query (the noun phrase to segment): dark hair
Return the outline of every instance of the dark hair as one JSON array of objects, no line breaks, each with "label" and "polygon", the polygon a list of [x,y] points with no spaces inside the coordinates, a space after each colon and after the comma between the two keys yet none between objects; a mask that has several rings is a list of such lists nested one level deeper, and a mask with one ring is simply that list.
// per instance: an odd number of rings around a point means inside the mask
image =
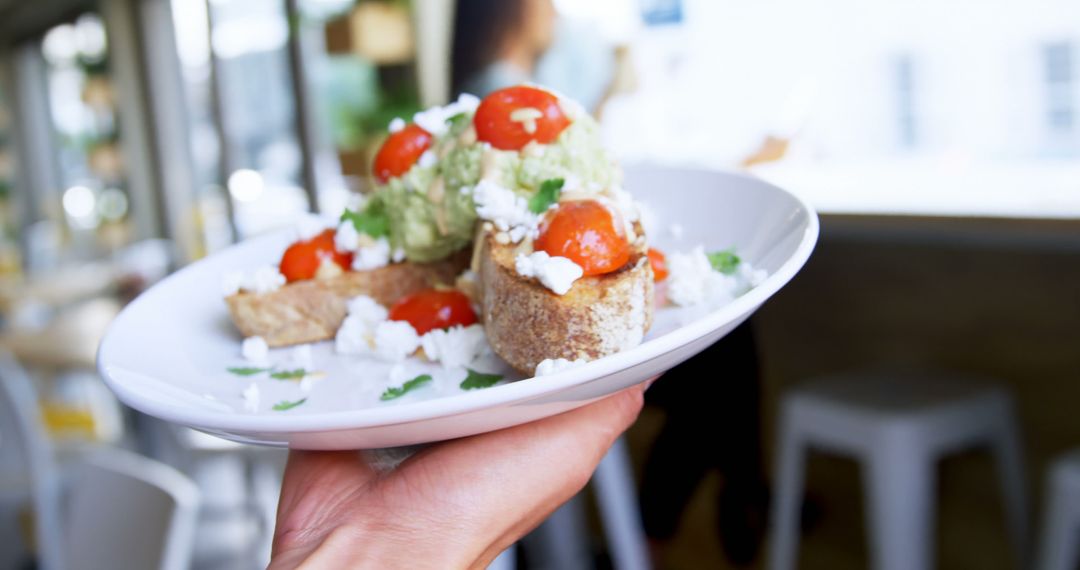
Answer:
[{"label": "dark hair", "polygon": [[500,47],[507,35],[517,31],[523,18],[523,0],[457,0],[454,21],[451,60],[451,86],[454,98],[461,93],[466,83],[497,59]]}]

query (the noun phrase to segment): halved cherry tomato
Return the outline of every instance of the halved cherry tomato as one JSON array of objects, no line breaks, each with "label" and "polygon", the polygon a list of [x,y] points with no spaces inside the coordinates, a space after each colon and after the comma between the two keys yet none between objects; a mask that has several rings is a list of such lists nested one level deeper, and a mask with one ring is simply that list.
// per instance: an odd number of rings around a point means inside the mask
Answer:
[{"label": "halved cherry tomato", "polygon": [[434,329],[443,329],[458,325],[467,326],[478,322],[468,297],[459,291],[448,290],[429,289],[405,297],[397,301],[389,310],[389,320],[405,321],[411,324],[418,334],[422,335]]},{"label": "halved cherry tomato", "polygon": [[[478,107],[474,117],[474,123],[478,140],[490,143],[494,147],[501,150],[519,150],[533,140],[543,144],[552,143],[570,123],[559,104],[558,97],[541,89],[525,86],[514,86],[495,91],[484,98]],[[529,108],[534,115],[538,112],[538,116],[529,116]],[[519,116],[513,116],[516,110]]]},{"label": "halved cherry tomato", "polygon": [[585,276],[603,274],[617,270],[628,262],[630,249],[624,235],[617,231],[612,213],[604,205],[592,200],[561,203],[541,224],[539,237],[534,241],[534,249],[546,252],[550,255],[569,258],[583,268]]},{"label": "halved cherry tomato", "polygon": [[340,252],[335,247],[335,230],[329,228],[310,240],[294,242],[285,252],[280,263],[280,270],[288,282],[314,278],[325,259],[329,259],[344,270],[348,270],[352,264],[353,254]]},{"label": "halved cherry tomato", "polygon": [[650,264],[654,274],[654,281],[658,282],[662,281],[668,277],[669,271],[666,260],[666,256],[659,250],[654,248],[649,248],[647,253]]},{"label": "halved cherry tomato", "polygon": [[418,160],[423,153],[431,147],[432,137],[430,133],[414,123],[410,123],[401,130],[391,134],[380,148],[375,158],[374,165],[375,177],[383,184],[390,179],[406,173]]}]

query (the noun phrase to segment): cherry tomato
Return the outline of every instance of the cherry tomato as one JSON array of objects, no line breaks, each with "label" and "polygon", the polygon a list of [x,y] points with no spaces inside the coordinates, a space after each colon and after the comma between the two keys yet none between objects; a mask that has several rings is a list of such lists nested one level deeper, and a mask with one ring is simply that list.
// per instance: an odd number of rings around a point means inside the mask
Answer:
[{"label": "cherry tomato", "polygon": [[[552,143],[570,123],[559,104],[557,96],[540,89],[524,86],[514,86],[495,91],[484,98],[477,109],[474,119],[478,140],[488,142],[499,150],[519,150],[533,140],[545,144]],[[539,116],[528,117],[529,108],[539,112]],[[520,116],[524,112],[526,117],[514,116],[516,110]]]},{"label": "cherry tomato", "polygon": [[629,261],[630,248],[623,234],[617,230],[612,213],[597,201],[573,201],[561,204],[541,224],[539,237],[535,240],[534,249],[546,252],[550,255],[569,258],[583,268],[585,276],[596,275],[616,271]]},{"label": "cherry tomato", "polygon": [[666,256],[659,250],[654,248],[649,248],[647,253],[654,275],[654,281],[658,282],[662,281],[668,277],[669,271],[666,260]]},{"label": "cherry tomato", "polygon": [[411,123],[399,131],[391,134],[380,148],[375,158],[374,165],[375,175],[379,182],[384,183],[390,179],[406,173],[418,160],[423,153],[431,147],[432,135],[415,123]]},{"label": "cherry tomato", "polygon": [[418,334],[422,335],[434,329],[443,329],[458,325],[467,326],[477,322],[477,318],[466,295],[458,291],[448,290],[428,289],[400,299],[389,309],[389,320],[405,321],[411,324]]},{"label": "cherry tomato", "polygon": [[344,270],[351,269],[353,254],[339,252],[335,245],[335,230],[328,229],[311,239],[295,242],[285,252],[280,263],[280,270],[288,282],[314,278],[324,259],[329,259]]}]

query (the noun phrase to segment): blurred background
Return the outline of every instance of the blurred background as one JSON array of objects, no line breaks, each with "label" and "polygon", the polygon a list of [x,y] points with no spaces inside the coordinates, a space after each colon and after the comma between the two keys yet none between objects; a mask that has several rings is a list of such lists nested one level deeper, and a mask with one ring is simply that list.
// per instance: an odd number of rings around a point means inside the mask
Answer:
[{"label": "blurred background", "polygon": [[[1074,569],[1080,533],[1080,464],[1066,452],[1080,445],[1080,292],[1080,4],[1072,0],[914,1],[542,0],[0,0],[0,400],[0,568],[79,567],[64,550],[86,532],[72,516],[96,468],[172,488],[197,524],[177,559],[182,568],[251,568],[265,566],[283,455],[275,450],[247,448],[142,417],[117,403],[94,371],[95,348],[106,326],[127,301],[171,271],[244,238],[291,225],[307,211],[335,212],[371,185],[369,165],[390,120],[454,97],[528,80],[543,83],[578,99],[600,118],[604,140],[624,164],[744,170],[806,197],[821,213],[822,240],[805,270],[736,335],[673,373],[650,392],[650,404],[620,451],[641,493],[630,505],[639,542],[656,568],[768,567],[830,568],[1010,568],[1051,561]],[[613,523],[587,496],[572,504],[573,544],[536,540],[521,546],[519,568],[630,567],[605,529]],[[910,469],[883,469],[873,452],[893,445],[872,439],[899,421],[926,440],[895,452]],[[114,515],[99,513],[96,526],[122,528],[120,502]]]}]

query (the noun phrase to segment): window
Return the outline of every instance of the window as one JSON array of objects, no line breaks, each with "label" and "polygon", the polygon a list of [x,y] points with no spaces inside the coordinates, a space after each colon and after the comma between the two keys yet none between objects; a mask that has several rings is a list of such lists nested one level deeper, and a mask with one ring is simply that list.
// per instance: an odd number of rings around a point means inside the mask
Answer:
[{"label": "window", "polygon": [[1055,134],[1070,134],[1076,129],[1076,76],[1073,46],[1066,42],[1054,42],[1043,46],[1043,61],[1046,96],[1046,113],[1045,118],[1047,130]]}]

